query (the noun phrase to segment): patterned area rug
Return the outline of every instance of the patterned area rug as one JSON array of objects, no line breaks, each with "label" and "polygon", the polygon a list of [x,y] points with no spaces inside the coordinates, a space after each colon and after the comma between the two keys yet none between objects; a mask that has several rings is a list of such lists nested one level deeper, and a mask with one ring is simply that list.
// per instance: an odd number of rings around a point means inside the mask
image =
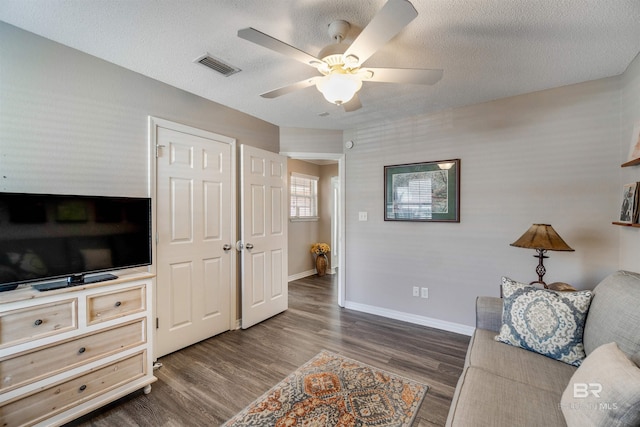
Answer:
[{"label": "patterned area rug", "polygon": [[321,352],[231,419],[225,423],[222,427],[268,426],[285,427],[338,426],[342,427],[369,426],[410,426],[428,389],[425,385],[367,365],[325,350]]}]

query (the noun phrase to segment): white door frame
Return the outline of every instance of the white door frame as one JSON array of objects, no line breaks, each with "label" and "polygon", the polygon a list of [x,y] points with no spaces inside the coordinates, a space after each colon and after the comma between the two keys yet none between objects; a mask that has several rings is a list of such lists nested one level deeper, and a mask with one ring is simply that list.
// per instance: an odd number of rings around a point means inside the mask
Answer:
[{"label": "white door frame", "polygon": [[338,231],[339,241],[338,295],[338,304],[341,308],[345,306],[346,296],[345,270],[346,272],[345,251],[344,249],[346,236],[344,227],[346,214],[345,204],[345,155],[342,153],[318,153],[296,152],[280,152],[281,155],[294,159],[305,160],[338,160],[338,171],[340,179],[340,204],[339,215],[340,215]]},{"label": "white door frame", "polygon": [[[340,198],[340,176],[331,177],[330,185],[331,189],[331,199],[332,203],[331,210],[332,214],[331,219],[331,247],[335,247],[335,251],[331,255],[331,265],[332,273],[335,273],[334,267],[340,267],[339,260],[341,246],[340,245],[339,227],[340,221],[340,214],[339,210],[341,205]],[[338,197],[336,198],[336,192]]]},{"label": "white door frame", "polygon": [[[230,193],[231,201],[231,244],[233,245],[237,240],[237,204],[236,142],[233,138],[152,116],[148,116],[148,128],[149,148],[148,157],[149,183],[148,194],[151,199],[152,205],[152,263],[148,270],[153,274],[157,274],[157,222],[156,213],[157,169],[156,165],[157,137],[157,127],[169,128],[179,132],[184,132],[210,139],[216,139],[231,145],[231,189]],[[232,252],[231,261],[230,294],[230,321],[231,329],[234,329],[237,322],[237,255]],[[153,318],[156,318],[157,292],[154,278],[153,295],[153,307],[150,308]],[[153,359],[157,360],[155,347]],[[155,326],[153,330],[155,336],[156,330]]]}]

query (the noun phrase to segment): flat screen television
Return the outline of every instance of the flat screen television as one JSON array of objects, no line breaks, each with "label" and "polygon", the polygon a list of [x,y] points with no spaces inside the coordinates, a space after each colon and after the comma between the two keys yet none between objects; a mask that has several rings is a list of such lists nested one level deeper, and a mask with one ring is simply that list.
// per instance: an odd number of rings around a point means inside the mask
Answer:
[{"label": "flat screen television", "polygon": [[0,193],[0,291],[12,290],[22,283],[45,282],[32,285],[40,291],[112,279],[117,277],[111,274],[92,275],[98,273],[151,265],[151,200],[146,198],[14,193]]}]

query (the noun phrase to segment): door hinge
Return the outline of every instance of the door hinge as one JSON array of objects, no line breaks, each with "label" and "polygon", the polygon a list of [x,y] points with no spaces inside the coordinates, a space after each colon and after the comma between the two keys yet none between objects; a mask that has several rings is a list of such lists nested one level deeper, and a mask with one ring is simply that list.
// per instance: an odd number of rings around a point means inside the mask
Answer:
[{"label": "door hinge", "polygon": [[163,148],[165,148],[165,145],[156,145],[156,158],[160,157],[160,153]]},{"label": "door hinge", "polygon": [[159,318],[156,317],[156,329],[159,329]]},{"label": "door hinge", "polygon": [[155,237],[156,244],[160,243],[159,242],[159,234],[157,231]]}]

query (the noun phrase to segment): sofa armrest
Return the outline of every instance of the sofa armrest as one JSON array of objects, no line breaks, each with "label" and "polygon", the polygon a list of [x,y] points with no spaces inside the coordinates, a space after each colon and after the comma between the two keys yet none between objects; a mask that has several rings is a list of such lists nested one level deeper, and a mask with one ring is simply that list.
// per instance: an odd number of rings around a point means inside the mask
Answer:
[{"label": "sofa armrest", "polygon": [[485,329],[499,332],[502,322],[502,316],[503,302],[501,298],[493,297],[481,296],[476,299],[476,328],[481,329]]}]

